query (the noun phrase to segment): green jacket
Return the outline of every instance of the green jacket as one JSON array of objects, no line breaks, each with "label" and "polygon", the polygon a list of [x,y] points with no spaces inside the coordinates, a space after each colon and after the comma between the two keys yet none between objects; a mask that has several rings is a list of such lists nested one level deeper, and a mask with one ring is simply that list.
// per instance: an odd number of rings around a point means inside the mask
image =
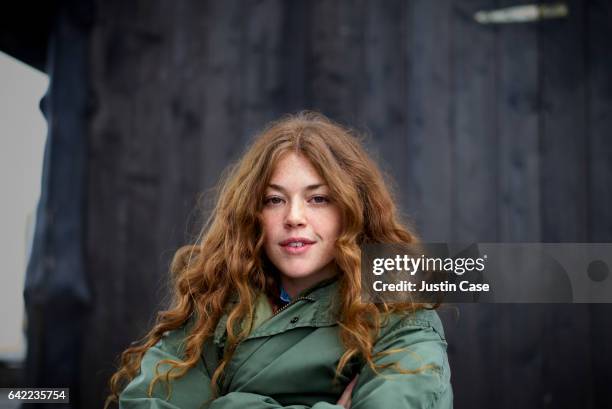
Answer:
[{"label": "green jacket", "polygon": [[[325,281],[302,293],[286,308],[274,315],[264,296],[259,297],[255,310],[254,330],[237,348],[226,370],[224,380],[220,386],[221,396],[211,401],[210,378],[222,353],[226,338],[225,326],[227,315],[221,319],[213,337],[205,344],[202,360],[184,376],[171,382],[171,394],[167,400],[167,390],[162,382],[157,383],[150,398],[147,394],[147,388],[154,374],[156,362],[163,359],[181,359],[184,348],[183,342],[189,331],[189,324],[168,333],[153,347],[146,352],[142,361],[140,374],[131,381],[120,395],[120,409],[181,408],[235,409],[239,408],[260,409],[290,408],[295,409],[342,409],[336,403],[345,387],[358,372],[359,378],[352,395],[351,409],[405,408],[451,408],[453,397],[443,329],[436,311],[425,310],[403,317],[393,315],[381,332],[373,352],[399,348],[406,350],[381,357],[376,363],[398,362],[403,369],[415,369],[430,364],[434,367],[415,374],[400,374],[388,368],[382,371],[386,376],[375,375],[367,365],[355,361],[348,365],[336,386],[332,383],[336,366],[343,352],[337,321],[337,308],[334,302],[339,283],[334,279]],[[164,374],[170,365],[160,365],[160,372]]]}]

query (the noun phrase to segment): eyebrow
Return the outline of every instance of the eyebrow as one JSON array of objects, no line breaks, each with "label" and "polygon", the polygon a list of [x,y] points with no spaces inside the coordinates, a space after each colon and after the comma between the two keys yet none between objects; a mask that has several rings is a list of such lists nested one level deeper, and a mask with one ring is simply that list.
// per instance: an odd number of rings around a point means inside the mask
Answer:
[{"label": "eyebrow", "polygon": [[[322,183],[318,184],[314,184],[306,186],[305,190],[310,191],[310,190],[314,190],[320,187],[326,186],[326,184]],[[282,192],[285,193],[287,192],[285,188],[279,185],[275,184],[269,184],[268,187],[269,187]]]}]

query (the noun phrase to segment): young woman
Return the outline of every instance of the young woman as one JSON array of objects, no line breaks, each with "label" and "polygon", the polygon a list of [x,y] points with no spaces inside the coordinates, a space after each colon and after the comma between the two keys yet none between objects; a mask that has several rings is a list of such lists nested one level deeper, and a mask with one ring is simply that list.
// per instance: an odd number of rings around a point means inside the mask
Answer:
[{"label": "young woman", "polygon": [[120,368],[110,380],[111,393],[106,405],[118,400],[121,408],[204,408],[217,409],[252,408],[336,409],[345,408],[451,408],[452,394],[443,328],[436,312],[422,304],[369,304],[360,302],[361,282],[360,245],[366,243],[415,243],[415,235],[400,222],[394,201],[376,164],[369,158],[353,132],[316,113],[306,112],[286,117],[268,126],[256,139],[240,161],[232,167],[220,189],[217,204],[197,244],[179,249],[171,266],[175,279],[174,303],[170,310],[159,312],[157,322],[141,345],[129,347],[122,355]]}]

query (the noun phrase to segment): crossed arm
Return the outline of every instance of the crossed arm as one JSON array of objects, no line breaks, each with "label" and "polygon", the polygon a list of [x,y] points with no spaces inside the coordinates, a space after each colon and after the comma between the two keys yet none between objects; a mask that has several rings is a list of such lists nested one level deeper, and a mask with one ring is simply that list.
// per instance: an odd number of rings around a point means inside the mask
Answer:
[{"label": "crossed arm", "polygon": [[[450,372],[445,351],[446,343],[431,327],[410,325],[404,325],[393,329],[377,342],[374,352],[402,349],[402,351],[380,357],[374,362],[378,365],[396,362],[404,369],[413,370],[419,368],[426,368],[411,374],[400,374],[391,369],[382,370],[379,376],[367,366],[363,368],[357,380],[348,385],[337,404],[321,401],[312,406],[296,405],[284,406],[269,396],[239,391],[235,391],[211,400],[210,379],[201,361],[184,376],[172,382],[172,390],[169,397],[162,381],[157,383],[150,398],[147,392],[156,363],[163,359],[179,360],[177,351],[170,346],[171,342],[165,338],[146,352],[141,365],[141,373],[129,383],[120,396],[120,409],[236,409],[240,408],[259,409],[349,409],[372,409],[381,407],[442,409],[452,407],[452,390],[450,384]],[[160,365],[160,372],[164,373],[170,366]]]}]

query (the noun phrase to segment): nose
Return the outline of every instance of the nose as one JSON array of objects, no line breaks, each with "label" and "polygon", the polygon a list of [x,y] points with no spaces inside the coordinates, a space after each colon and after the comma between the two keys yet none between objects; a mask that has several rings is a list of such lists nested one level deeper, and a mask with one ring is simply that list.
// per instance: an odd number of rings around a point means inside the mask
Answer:
[{"label": "nose", "polygon": [[305,220],[304,207],[301,201],[293,201],[289,207],[287,213],[285,217],[285,223],[286,227],[300,227],[306,224]]}]

